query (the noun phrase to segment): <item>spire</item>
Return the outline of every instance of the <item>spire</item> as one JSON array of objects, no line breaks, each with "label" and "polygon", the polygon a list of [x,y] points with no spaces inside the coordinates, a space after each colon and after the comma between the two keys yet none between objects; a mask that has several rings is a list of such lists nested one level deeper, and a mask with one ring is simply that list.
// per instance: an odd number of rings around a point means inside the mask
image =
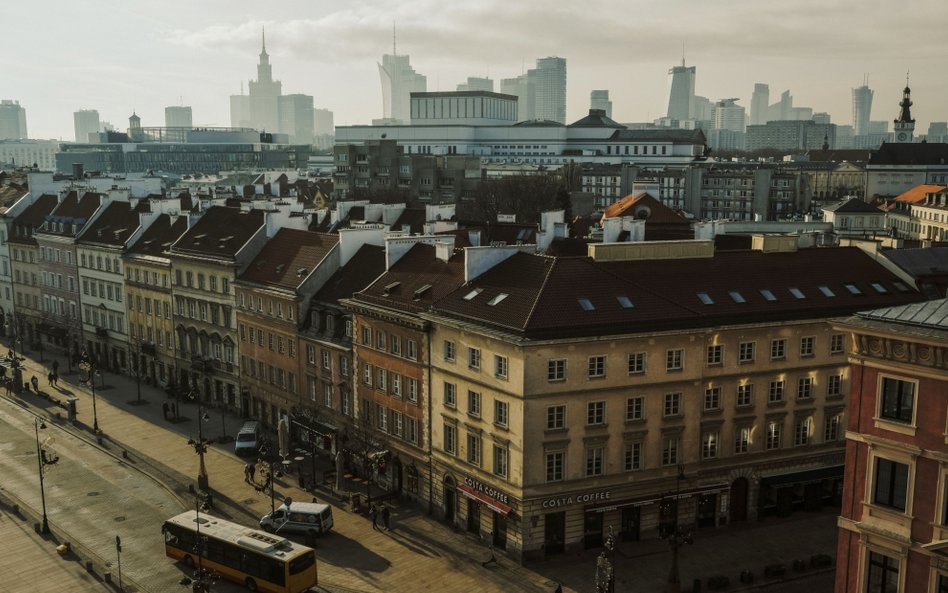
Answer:
[{"label": "spire", "polygon": [[393,21],[393,56],[397,55],[396,30],[396,24],[394,20]]},{"label": "spire", "polygon": [[899,103],[900,107],[899,117],[895,121],[895,123],[907,123],[914,124],[915,120],[911,117],[910,108],[913,104],[910,98],[911,90],[909,86],[909,76],[907,71],[906,80],[906,85],[903,91],[903,97],[901,102]]},{"label": "spire", "polygon": [[262,55],[266,55],[266,51],[265,32],[265,26],[262,26],[262,49],[261,53]]}]

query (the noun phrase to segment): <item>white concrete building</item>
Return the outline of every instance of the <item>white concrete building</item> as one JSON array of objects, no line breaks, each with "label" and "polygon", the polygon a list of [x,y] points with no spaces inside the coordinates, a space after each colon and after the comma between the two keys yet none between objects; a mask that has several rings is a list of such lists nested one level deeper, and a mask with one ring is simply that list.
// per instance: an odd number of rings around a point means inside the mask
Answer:
[{"label": "white concrete building", "polygon": [[99,112],[94,109],[82,109],[73,113],[74,119],[75,141],[81,143],[98,142],[98,135],[102,130]]},{"label": "white concrete building", "polygon": [[[182,127],[189,128],[193,126],[192,109],[190,106],[169,106],[165,108],[165,127]],[[84,140],[80,140],[77,136],[77,142],[84,142]]]},{"label": "white concrete building", "polygon": [[0,103],[0,140],[15,140],[28,138],[25,109],[21,107],[18,101],[10,100],[2,100]]},{"label": "white concrete building", "polygon": [[0,140],[0,167],[11,165],[31,167],[35,166],[42,171],[54,171],[56,167],[55,155],[60,149],[60,142],[52,140]]},{"label": "white concrete building", "polygon": [[613,104],[609,97],[609,90],[592,90],[590,96],[590,109],[596,109],[603,110],[608,118],[612,119],[612,110]]},{"label": "white concrete building", "polygon": [[410,95],[414,92],[427,92],[427,80],[425,76],[416,72],[410,65],[410,57],[406,55],[395,55],[385,54],[382,61],[378,66],[382,91],[383,107],[383,119],[395,123],[403,123],[410,120]]}]

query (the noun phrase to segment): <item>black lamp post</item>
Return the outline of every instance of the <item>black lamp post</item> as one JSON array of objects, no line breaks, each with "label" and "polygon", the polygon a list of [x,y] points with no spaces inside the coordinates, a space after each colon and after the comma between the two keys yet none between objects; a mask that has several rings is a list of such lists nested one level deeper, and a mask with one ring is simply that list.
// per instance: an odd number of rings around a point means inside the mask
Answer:
[{"label": "black lamp post", "polygon": [[612,526],[610,524],[604,544],[604,549],[597,558],[596,571],[596,587],[597,593],[615,593],[615,554],[616,540],[614,535]]},{"label": "black lamp post", "polygon": [[692,529],[683,529],[679,522],[680,484],[686,477],[684,473],[684,465],[680,462],[677,466],[675,505],[673,511],[673,527],[666,531],[665,538],[669,543],[672,554],[672,561],[665,591],[667,593],[681,593],[679,566],[679,548],[684,544],[693,544],[693,538]]},{"label": "black lamp post", "polygon": [[196,527],[196,538],[194,551],[198,559],[198,567],[191,585],[192,589],[192,593],[208,593],[210,590],[210,573],[203,568],[203,558],[206,554],[206,549],[207,537],[201,535],[200,528],[201,524],[200,515],[201,510],[207,511],[206,502],[202,501],[201,497],[196,497],[195,502],[196,519],[195,523]]},{"label": "black lamp post", "polygon": [[46,429],[46,425],[36,417],[34,423],[38,463],[40,489],[41,493],[42,517],[42,524],[41,528],[44,535],[49,533],[48,519],[45,498],[45,493],[44,480],[45,466],[56,462],[58,457],[52,459],[48,458],[46,450],[41,447],[38,435],[38,429]]},{"label": "black lamp post", "polygon": [[[271,504],[271,513],[275,511],[275,497],[274,478],[282,475],[279,471],[275,475],[273,465],[273,458],[274,456],[270,450],[271,445],[269,442],[265,442],[259,450],[261,457],[260,461],[267,464],[268,474],[267,482],[270,490]],[[281,467],[287,462],[281,459]]]},{"label": "black lamp post", "polygon": [[208,414],[202,412],[202,404],[199,396],[193,389],[188,396],[192,400],[196,400],[198,407],[198,438],[196,442],[193,438],[188,440],[188,444],[192,446],[199,457],[199,467],[197,479],[198,488],[203,491],[207,491],[209,484],[204,455],[207,451],[208,441],[203,437],[202,422],[209,420]]},{"label": "black lamp post", "polygon": [[93,430],[96,434],[100,433],[97,417],[95,382],[95,378],[101,374],[97,367],[97,362],[95,357],[91,355],[86,351],[82,351],[80,368],[87,371],[90,384],[93,401]]}]

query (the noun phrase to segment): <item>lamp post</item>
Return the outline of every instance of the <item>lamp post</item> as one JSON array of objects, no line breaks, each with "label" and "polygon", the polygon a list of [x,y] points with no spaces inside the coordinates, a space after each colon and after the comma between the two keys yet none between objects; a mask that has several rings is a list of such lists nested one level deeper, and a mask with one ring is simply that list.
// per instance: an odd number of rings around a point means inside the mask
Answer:
[{"label": "lamp post", "polygon": [[192,400],[196,400],[198,407],[198,438],[196,442],[193,438],[188,440],[188,444],[192,446],[199,457],[199,467],[197,479],[198,488],[203,491],[207,491],[209,486],[208,477],[204,455],[207,451],[208,441],[203,437],[202,422],[209,420],[208,414],[202,412],[202,404],[199,396],[194,390],[190,390],[188,397]]},{"label": "lamp post", "polygon": [[137,348],[135,354],[135,363],[134,370],[136,381],[136,387],[137,397],[136,402],[139,406],[142,402],[141,397],[141,361],[142,355],[141,342],[139,338],[137,342]]},{"label": "lamp post", "polygon": [[[259,451],[261,456],[260,462],[267,464],[268,476],[267,481],[270,489],[271,505],[271,513],[275,511],[275,491],[273,482],[274,478],[281,474],[274,474],[273,463],[273,458],[274,456],[270,450],[271,444],[267,441],[262,446]],[[285,459],[281,459],[281,468],[288,463]]]},{"label": "lamp post", "polygon": [[42,523],[41,527],[43,535],[49,533],[48,519],[45,498],[45,493],[44,480],[45,466],[54,463],[58,461],[58,457],[51,459],[47,456],[46,450],[41,447],[38,435],[39,429],[46,429],[46,424],[37,418],[34,418],[34,427],[36,442],[41,497],[42,515]]},{"label": "lamp post", "polygon": [[615,561],[615,550],[616,542],[612,526],[610,524],[604,544],[604,549],[597,558],[596,571],[596,587],[597,593],[614,593],[615,589],[616,570]]},{"label": "lamp post", "polygon": [[679,548],[684,544],[693,544],[693,535],[691,529],[683,529],[679,523],[680,484],[686,477],[684,473],[684,465],[680,462],[677,467],[675,502],[673,513],[673,528],[667,531],[664,537],[668,540],[672,554],[672,560],[669,575],[665,589],[665,593],[681,593],[679,566]]},{"label": "lamp post", "polygon": [[209,509],[202,503],[201,497],[196,497],[195,502],[196,522],[196,538],[194,551],[198,559],[198,566],[197,571],[192,582],[192,593],[208,593],[210,590],[210,576],[203,567],[203,558],[206,552],[205,549],[207,538],[201,535],[200,528],[201,525],[200,514],[202,507],[205,512]]},{"label": "lamp post", "polygon": [[97,367],[97,362],[94,356],[89,354],[87,351],[82,351],[81,358],[80,369],[87,371],[90,384],[93,402],[93,430],[96,434],[100,433],[97,417],[95,378],[101,374]]},{"label": "lamp post", "polygon": [[5,324],[5,328],[12,333],[11,343],[12,358],[10,362],[12,379],[15,393],[19,393],[23,385],[22,375],[16,350],[17,342],[23,343],[19,336],[19,326],[11,320]]}]

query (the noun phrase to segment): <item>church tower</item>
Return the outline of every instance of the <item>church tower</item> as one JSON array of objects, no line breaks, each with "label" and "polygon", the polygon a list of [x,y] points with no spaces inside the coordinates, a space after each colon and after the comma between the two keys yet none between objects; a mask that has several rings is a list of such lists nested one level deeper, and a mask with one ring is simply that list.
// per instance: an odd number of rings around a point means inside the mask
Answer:
[{"label": "church tower", "polygon": [[911,118],[910,108],[912,105],[910,98],[911,89],[908,85],[908,75],[906,81],[906,86],[903,91],[903,97],[900,103],[900,110],[898,118],[894,120],[894,128],[895,142],[902,143],[908,143],[913,142],[913,136],[915,124],[915,119]]}]

